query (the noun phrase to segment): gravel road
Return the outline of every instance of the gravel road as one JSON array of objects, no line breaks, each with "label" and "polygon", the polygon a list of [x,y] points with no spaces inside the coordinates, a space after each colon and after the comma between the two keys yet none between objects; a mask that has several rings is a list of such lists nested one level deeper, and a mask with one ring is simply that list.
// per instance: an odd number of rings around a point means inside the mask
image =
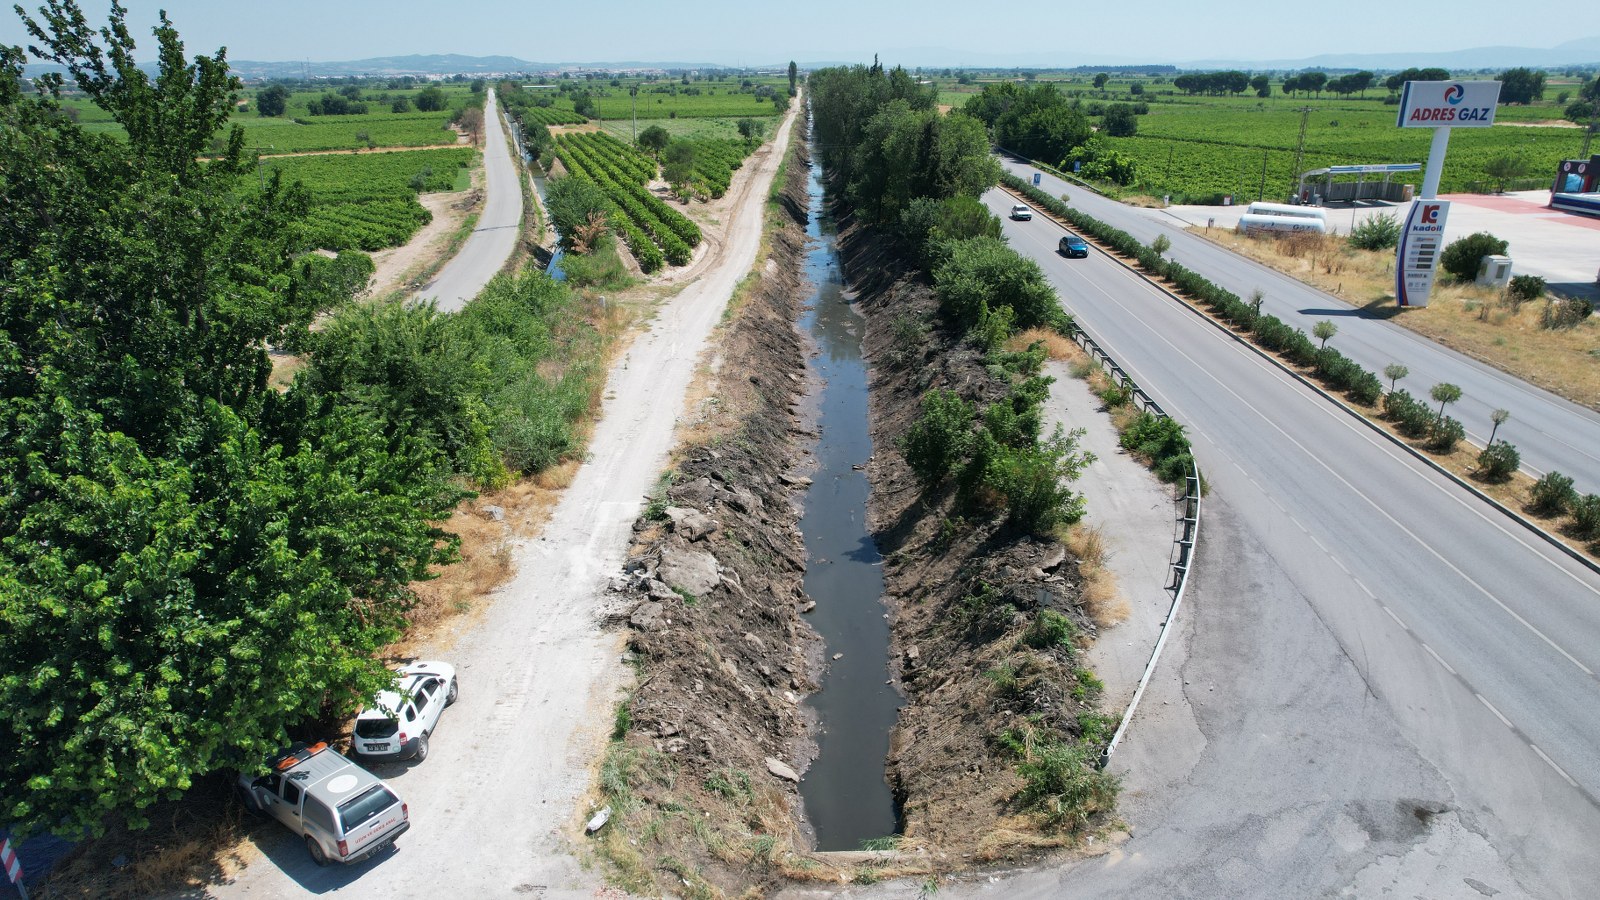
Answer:
[{"label": "gravel road", "polygon": [[[619,659],[623,637],[600,629],[607,578],[619,571],[633,523],[672,446],[674,428],[698,359],[738,282],[753,266],[761,239],[765,203],[800,103],[794,104],[774,140],[741,169],[727,241],[710,252],[721,255],[697,280],[661,305],[648,328],[610,369],[601,419],[591,439],[589,457],[538,538],[515,547],[515,578],[498,593],[482,624],[461,639],[448,658],[460,669],[461,697],[442,719],[426,762],[377,768],[409,804],[412,827],[391,852],[355,866],[318,869],[285,829],[262,827],[240,851],[247,865],[231,883],[210,886],[207,895],[222,898],[334,894],[350,897],[591,897],[602,887],[601,875],[577,862],[572,847],[590,810],[585,794],[611,724],[613,706],[629,675]],[[490,146],[505,144],[491,133]],[[499,122],[491,109],[485,121]]]}]

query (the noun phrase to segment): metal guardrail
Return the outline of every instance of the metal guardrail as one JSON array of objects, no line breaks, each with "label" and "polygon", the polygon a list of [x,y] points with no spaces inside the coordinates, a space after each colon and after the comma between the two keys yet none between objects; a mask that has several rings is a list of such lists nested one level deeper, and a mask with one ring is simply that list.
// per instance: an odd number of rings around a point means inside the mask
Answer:
[{"label": "metal guardrail", "polygon": [[[1172,592],[1172,602],[1139,682],[1115,732],[1098,760],[1097,767],[1103,769],[1124,737],[1157,666],[1166,642],[1181,608],[1199,539],[1201,499],[1201,479],[1197,463],[1191,462],[1191,472],[1186,475],[1182,494],[1175,497],[1175,505],[1181,505],[1175,520],[1175,533],[1170,561],[1171,583],[1165,588]],[[1164,418],[1170,417],[1082,327],[1073,323],[1071,337],[1092,359],[1109,373],[1120,389],[1127,391],[1140,410]]]}]

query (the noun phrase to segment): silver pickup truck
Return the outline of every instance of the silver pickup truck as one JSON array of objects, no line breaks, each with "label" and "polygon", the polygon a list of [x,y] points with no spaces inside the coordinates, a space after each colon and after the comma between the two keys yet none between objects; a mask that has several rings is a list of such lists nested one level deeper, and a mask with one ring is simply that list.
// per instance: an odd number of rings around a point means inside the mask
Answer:
[{"label": "silver pickup truck", "polygon": [[244,804],[254,813],[275,818],[303,838],[311,858],[321,867],[332,861],[347,863],[362,860],[392,845],[395,839],[409,829],[408,808],[383,781],[321,743],[311,745],[297,744],[270,760],[270,773],[264,776],[240,775],[237,787]]}]

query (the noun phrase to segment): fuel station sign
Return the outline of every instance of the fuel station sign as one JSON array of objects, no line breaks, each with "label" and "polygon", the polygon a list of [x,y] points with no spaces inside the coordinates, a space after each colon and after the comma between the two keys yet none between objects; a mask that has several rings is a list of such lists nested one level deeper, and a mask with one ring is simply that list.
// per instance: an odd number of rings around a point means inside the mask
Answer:
[{"label": "fuel station sign", "polygon": [[1407,218],[1398,248],[1396,272],[1396,297],[1400,308],[1426,307],[1436,277],[1450,201],[1435,199],[1423,199],[1414,202]]},{"label": "fuel station sign", "polygon": [[1397,126],[1402,128],[1489,127],[1493,125],[1501,84],[1497,81],[1410,81],[1405,83],[1398,112]]}]

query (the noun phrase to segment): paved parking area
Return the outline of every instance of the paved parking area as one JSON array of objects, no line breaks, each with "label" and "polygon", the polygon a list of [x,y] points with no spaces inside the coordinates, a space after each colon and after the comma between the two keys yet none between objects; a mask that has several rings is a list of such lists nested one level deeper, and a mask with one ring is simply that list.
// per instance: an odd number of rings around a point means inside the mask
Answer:
[{"label": "paved parking area", "polygon": [[[1447,242],[1484,230],[1508,241],[1514,273],[1544,276],[1552,289],[1567,294],[1600,299],[1596,281],[1600,274],[1600,219],[1548,208],[1549,190],[1506,193],[1502,195],[1450,194],[1442,197],[1452,201],[1445,235]],[[1190,225],[1234,228],[1246,207],[1175,206],[1150,213],[1178,219]],[[1358,207],[1336,206],[1326,207],[1329,229],[1345,235],[1367,216],[1388,213],[1404,218],[1407,204],[1364,204]]]}]

